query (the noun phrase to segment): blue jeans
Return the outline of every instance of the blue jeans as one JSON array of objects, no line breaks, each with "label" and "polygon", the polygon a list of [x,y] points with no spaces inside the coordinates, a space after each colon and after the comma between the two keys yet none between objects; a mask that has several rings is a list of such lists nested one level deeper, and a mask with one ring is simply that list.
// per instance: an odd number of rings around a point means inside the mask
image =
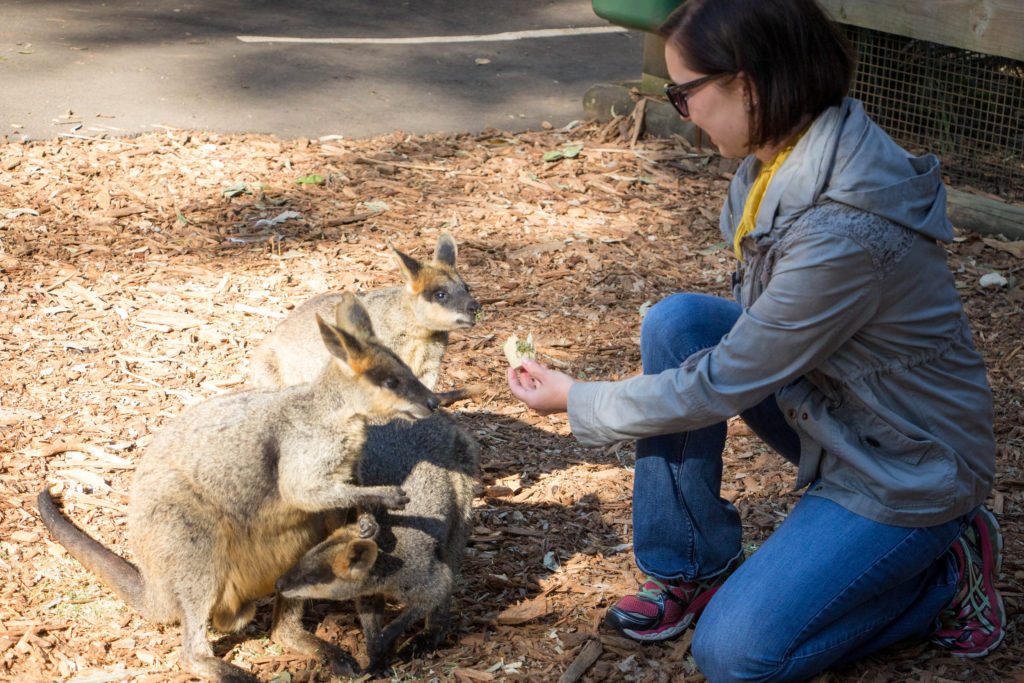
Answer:
[{"label": "blue jeans", "polygon": [[[936,616],[954,597],[957,575],[956,562],[948,549],[967,521],[963,518],[930,528],[904,528],[874,522],[821,497],[805,494],[770,538],[720,587],[697,624],[693,645],[694,658],[709,681],[787,681],[807,679],[835,665],[853,661],[901,640],[924,637],[933,631]],[[734,506],[720,497],[726,427],[724,423],[685,433],[638,440],[633,502],[634,548],[637,565],[644,572],[666,580],[707,579],[721,572],[741,551],[741,521]],[[656,304],[645,316],[640,336],[644,373],[651,374],[679,366],[693,352],[716,345],[731,329],[742,309],[732,301],[701,294],[676,294]],[[799,440],[780,412],[773,395],[740,415],[754,432],[793,464],[799,460]]]}]

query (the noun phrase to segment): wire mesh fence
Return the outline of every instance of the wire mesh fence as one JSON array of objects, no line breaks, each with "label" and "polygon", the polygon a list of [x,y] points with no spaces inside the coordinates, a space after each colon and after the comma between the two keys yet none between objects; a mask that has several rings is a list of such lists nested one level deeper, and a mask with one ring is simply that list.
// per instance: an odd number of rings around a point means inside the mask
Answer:
[{"label": "wire mesh fence", "polygon": [[844,26],[858,52],[859,62],[852,95],[863,101],[867,112],[900,144],[914,152],[929,151],[936,153],[951,184],[973,187],[1011,201],[1024,201],[1024,62],[984,54],[853,26]]}]

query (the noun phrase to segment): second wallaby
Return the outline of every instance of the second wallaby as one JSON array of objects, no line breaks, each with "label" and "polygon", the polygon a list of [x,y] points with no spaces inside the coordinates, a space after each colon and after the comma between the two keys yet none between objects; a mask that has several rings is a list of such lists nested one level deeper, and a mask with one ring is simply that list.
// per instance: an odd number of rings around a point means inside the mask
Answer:
[{"label": "second wallaby", "polygon": [[[447,632],[452,589],[460,573],[471,515],[472,498],[479,475],[479,449],[474,439],[446,414],[440,413],[411,424],[392,424],[371,427],[358,475],[363,484],[374,486],[399,485],[406,491],[411,501],[404,509],[384,511],[376,517],[380,527],[376,538],[379,554],[367,573],[354,577],[348,569],[354,535],[344,528],[305,554],[297,564],[278,580],[278,593],[288,598],[356,599],[369,657],[368,671],[379,672],[385,667],[397,639],[414,623],[425,618],[425,627],[421,635],[427,648],[436,648]],[[386,598],[404,605],[401,613],[383,629],[382,624]]]},{"label": "second wallaby", "polygon": [[[441,361],[448,344],[450,331],[473,327],[481,307],[456,269],[457,247],[454,239],[446,233],[439,237],[432,262],[421,262],[391,246],[392,251],[405,282],[402,286],[374,290],[359,296],[370,314],[378,337],[403,359],[426,386],[433,390],[438,377]],[[258,387],[279,387],[312,381],[327,360],[325,351],[315,338],[314,316],[332,310],[341,294],[329,292],[316,296],[299,306],[258,345],[251,357],[249,384]]]},{"label": "second wallaby", "polygon": [[[331,358],[314,382],[280,390],[251,390],[214,397],[190,408],[155,436],[138,464],[131,490],[128,529],[135,566],[94,540],[63,516],[46,489],[37,496],[41,518],[54,537],[130,605],[155,622],[181,622],[182,630],[181,666],[193,674],[222,682],[257,681],[250,673],[214,656],[207,635],[208,619],[218,631],[237,631],[253,618],[256,599],[273,594],[276,579],[326,536],[334,510],[359,506],[397,510],[408,504],[407,494],[396,484],[353,484],[370,422],[429,416],[438,406],[437,398],[418,380],[407,366],[375,337],[368,313],[352,293],[341,295],[333,326],[317,316],[322,342]],[[277,595],[271,637],[296,651],[314,656],[339,674],[352,675],[354,660],[340,648],[319,639],[302,627],[303,601]]]}]

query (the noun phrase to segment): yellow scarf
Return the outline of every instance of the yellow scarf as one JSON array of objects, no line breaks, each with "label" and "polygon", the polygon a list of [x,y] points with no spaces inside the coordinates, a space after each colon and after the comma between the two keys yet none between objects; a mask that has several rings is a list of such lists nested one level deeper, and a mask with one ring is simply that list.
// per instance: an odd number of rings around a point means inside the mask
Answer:
[{"label": "yellow scarf", "polygon": [[742,252],[740,246],[742,239],[754,230],[756,217],[763,198],[775,172],[780,168],[804,133],[806,129],[796,135],[770,162],[763,165],[751,187],[746,198],[741,218],[734,237],[734,251],[739,261],[743,260]]}]

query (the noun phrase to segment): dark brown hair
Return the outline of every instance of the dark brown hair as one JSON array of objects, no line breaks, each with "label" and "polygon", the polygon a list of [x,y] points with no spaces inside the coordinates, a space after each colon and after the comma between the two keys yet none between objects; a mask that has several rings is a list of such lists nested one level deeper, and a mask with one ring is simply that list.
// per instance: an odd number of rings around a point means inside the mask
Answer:
[{"label": "dark brown hair", "polygon": [[816,116],[829,107],[840,103],[849,90],[856,61],[855,52],[841,30],[814,0],[687,0],[664,21],[657,31],[678,50],[688,68],[700,74],[711,75],[744,73],[758,96],[751,116],[751,146],[758,147],[783,141],[807,115]]}]

